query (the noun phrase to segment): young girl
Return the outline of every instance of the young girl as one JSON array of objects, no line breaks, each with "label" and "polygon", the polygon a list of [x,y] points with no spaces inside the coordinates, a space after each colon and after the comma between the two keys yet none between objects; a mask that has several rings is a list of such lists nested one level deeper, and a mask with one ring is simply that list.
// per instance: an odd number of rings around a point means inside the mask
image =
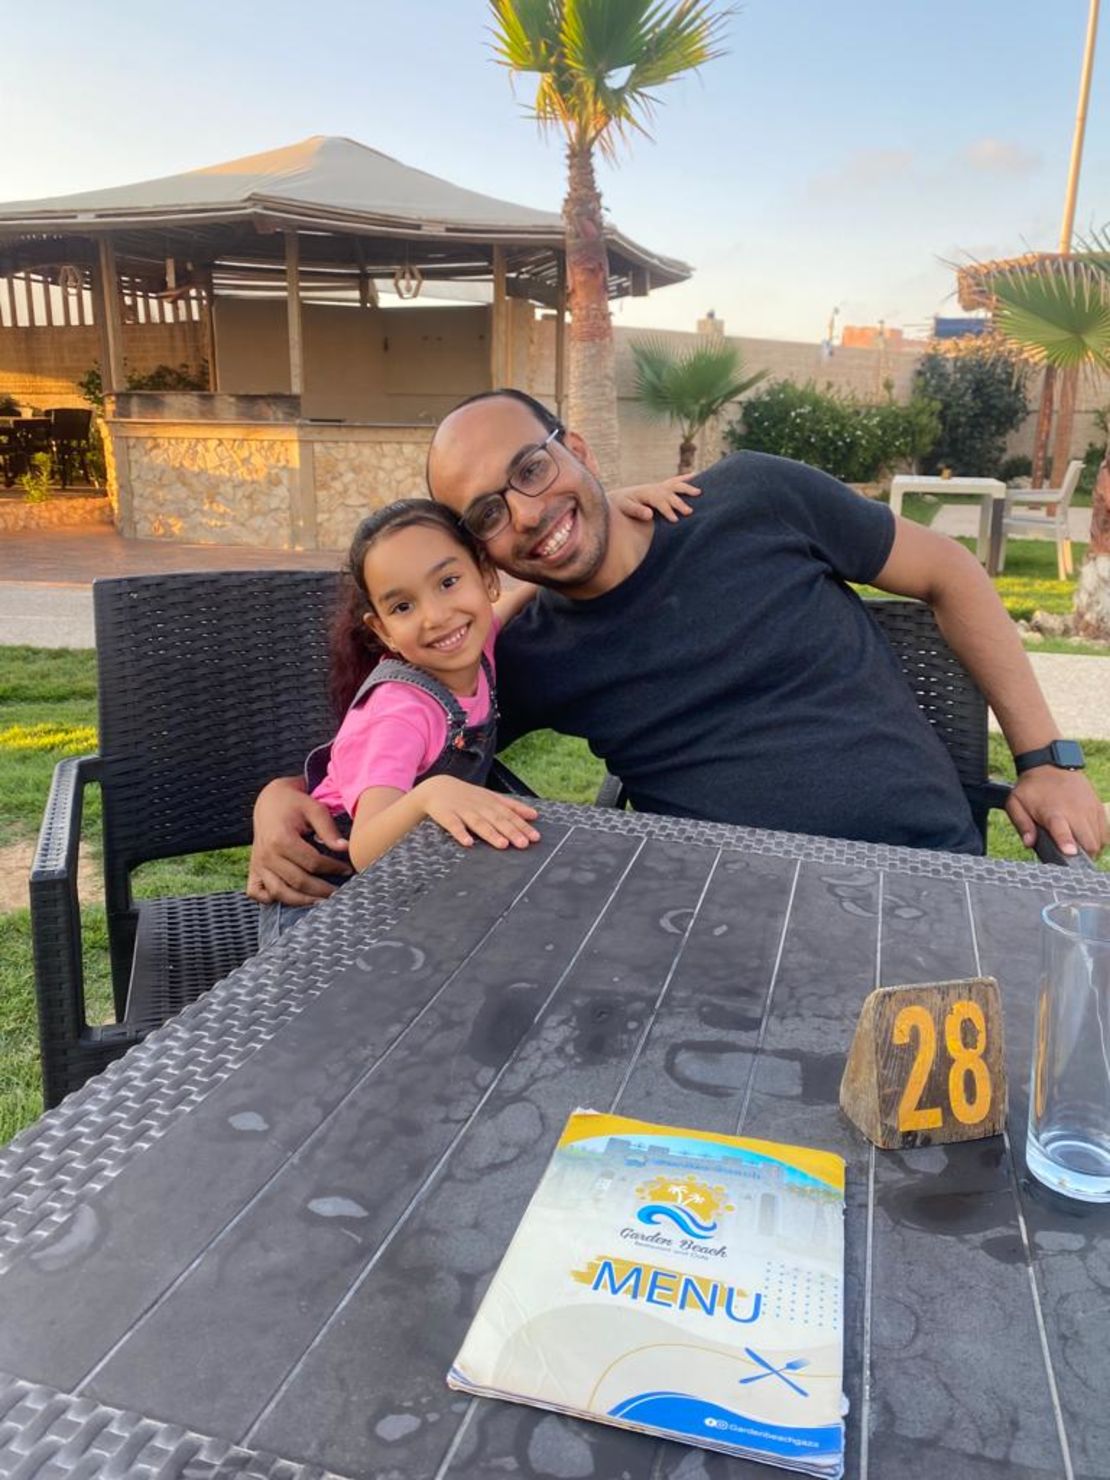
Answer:
[{"label": "young girl", "polygon": [[[347,594],[333,630],[331,686],[333,702],[343,719],[333,742],[310,755],[305,767],[308,790],[328,807],[350,839],[350,861],[361,871],[425,818],[433,819],[465,847],[478,837],[497,848],[524,847],[539,839],[533,806],[483,787],[496,750],[495,638],[498,631],[530,600],[536,588],[523,584],[502,595],[498,575],[485,550],[441,504],[413,498],[388,505],[365,518],[355,532],[346,565]],[[630,517],[650,518],[655,511],[670,519],[691,510],[680,495],[699,492],[682,478],[615,492],[614,505]]]},{"label": "young girl", "polygon": [[525,846],[539,838],[531,824],[537,812],[521,801],[489,792],[483,786],[496,750],[496,708],[493,655],[496,632],[531,596],[530,586],[500,597],[498,577],[486,554],[445,507],[421,498],[394,502],[361,521],[347,559],[348,595],[333,632],[332,697],[344,717],[334,741],[312,754],[306,765],[306,786],[350,832],[350,860],[363,870],[422,820],[430,817],[466,847],[478,836],[496,847]]}]

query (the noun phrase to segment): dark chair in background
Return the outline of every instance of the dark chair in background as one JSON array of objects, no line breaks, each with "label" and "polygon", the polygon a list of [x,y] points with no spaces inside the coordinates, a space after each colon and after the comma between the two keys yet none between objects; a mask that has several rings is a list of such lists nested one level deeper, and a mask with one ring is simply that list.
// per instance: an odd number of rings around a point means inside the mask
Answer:
[{"label": "dark chair in background", "polygon": [[0,455],[3,461],[4,486],[10,488],[21,475],[32,468],[32,459],[39,453],[52,454],[49,417],[43,416],[13,418],[6,428],[0,430]]},{"label": "dark chair in background", "polygon": [[12,424],[6,422],[0,425],[0,472],[5,489],[12,487],[19,472],[18,443],[17,435]]},{"label": "dark chair in background", "polygon": [[[240,892],[135,901],[130,874],[142,862],[250,843],[253,799],[271,777],[299,773],[308,750],[330,736],[336,724],[326,694],[329,622],[339,580],[336,572],[251,571],[161,575],[97,581],[94,593],[98,662],[99,744],[98,755],[62,761],[56,769],[31,876],[31,911],[45,1096],[48,1108],[243,962],[256,949],[257,907]],[[928,608],[910,600],[867,603],[891,642],[916,699],[952,754],[981,829],[991,807],[1003,805],[1009,789],[987,779],[987,705],[940,635]],[[92,781],[101,787],[104,875],[116,1023],[97,1027],[86,1022],[77,864],[84,787]],[[489,780],[497,789],[531,793],[500,764]],[[620,781],[607,777],[598,804],[622,805]],[[1046,862],[1065,862],[1045,836],[1039,851]]]},{"label": "dark chair in background", "polygon": [[86,408],[52,408],[47,413],[56,474],[63,489],[68,487],[74,467],[79,467],[85,483],[91,482],[87,458],[92,411]]}]

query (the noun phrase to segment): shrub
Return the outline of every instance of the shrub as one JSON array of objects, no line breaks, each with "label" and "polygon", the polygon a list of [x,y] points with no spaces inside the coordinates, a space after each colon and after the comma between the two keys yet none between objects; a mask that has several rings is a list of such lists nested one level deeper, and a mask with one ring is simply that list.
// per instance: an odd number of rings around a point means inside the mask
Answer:
[{"label": "shrub", "polygon": [[915,374],[915,390],[938,403],[940,419],[939,437],[924,461],[924,472],[934,472],[946,467],[958,476],[999,476],[1007,435],[1021,424],[1029,413],[1026,369],[1016,361],[996,352],[950,356],[934,352],[924,356]]},{"label": "shrub", "polygon": [[19,415],[20,409],[19,403],[14,396],[5,393],[0,395],[0,416],[15,416]]},{"label": "shrub", "polygon": [[1084,466],[1077,485],[1077,495],[1088,496],[1093,494],[1098,473],[1106,453],[1106,446],[1095,442],[1089,442],[1084,455]]},{"label": "shrub", "polygon": [[[208,369],[206,361],[202,361],[199,371],[195,372],[185,363],[175,367],[160,363],[148,372],[128,371],[126,379],[127,389],[133,391],[203,391],[208,389]],[[103,411],[104,400],[102,375],[98,364],[94,364],[77,382],[82,397],[99,411]]]},{"label": "shrub", "polygon": [[812,381],[802,386],[786,381],[774,382],[742,403],[738,417],[724,432],[729,448],[761,451],[808,463],[848,483],[870,483],[901,462],[921,457],[935,438],[938,427],[937,409],[924,397],[916,397],[906,406],[889,399],[877,404],[861,402],[853,396],[818,390]]},{"label": "shrub", "polygon": [[1001,463],[998,473],[999,479],[1008,484],[1012,483],[1019,478],[1027,478],[1032,476],[1032,461],[1027,455],[1015,455],[1007,458]]},{"label": "shrub", "polygon": [[24,501],[30,503],[45,502],[49,496],[51,484],[51,459],[49,453],[41,452],[35,454],[29,459],[30,465],[18,478],[18,482],[23,491]]}]

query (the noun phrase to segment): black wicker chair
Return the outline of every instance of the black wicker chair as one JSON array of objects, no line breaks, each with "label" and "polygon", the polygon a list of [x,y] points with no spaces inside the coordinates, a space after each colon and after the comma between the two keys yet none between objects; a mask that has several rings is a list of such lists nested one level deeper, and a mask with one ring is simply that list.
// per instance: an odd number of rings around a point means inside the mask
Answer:
[{"label": "black wicker chair", "polygon": [[[326,697],[327,629],[336,590],[336,572],[252,571],[164,575],[97,581],[94,586],[99,685],[99,753],[58,764],[29,882],[45,1103],[50,1107],[257,950],[257,907],[241,893],[133,901],[130,873],[142,862],[249,843],[253,798],[269,778],[298,771],[309,748],[328,738],[335,726]],[[83,793],[88,782],[99,783],[102,798],[104,879],[116,1024],[98,1027],[86,1022],[76,877]]]},{"label": "black wicker chair", "polygon": [[[326,694],[327,630],[336,590],[335,572],[254,571],[150,576],[100,581],[94,585],[99,681],[99,753],[58,764],[30,877],[31,909],[45,1101],[49,1108],[248,958],[256,950],[257,908],[245,895],[228,893],[134,901],[130,875],[141,862],[249,843],[253,799],[269,778],[299,771],[305,754],[334,729]],[[930,610],[912,601],[873,602],[872,610],[892,642],[919,703],[951,750],[982,827],[989,807],[1004,804],[1007,788],[987,781],[986,703],[937,633]],[[99,1027],[86,1022],[77,873],[83,791],[90,781],[101,787],[105,887],[116,1023]],[[529,789],[499,764],[489,784],[527,794]],[[621,805],[620,782],[607,777],[597,802]],[[1045,861],[1065,862],[1046,840]]]}]

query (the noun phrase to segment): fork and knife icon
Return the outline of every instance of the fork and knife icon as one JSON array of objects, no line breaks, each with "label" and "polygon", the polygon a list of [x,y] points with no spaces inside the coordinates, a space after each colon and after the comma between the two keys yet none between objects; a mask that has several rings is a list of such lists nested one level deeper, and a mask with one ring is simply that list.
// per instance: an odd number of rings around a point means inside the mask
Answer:
[{"label": "fork and knife icon", "polygon": [[800,1371],[809,1365],[808,1358],[795,1358],[778,1367],[769,1362],[757,1352],[750,1348],[744,1347],[745,1354],[754,1362],[765,1370],[738,1380],[739,1385],[751,1384],[773,1376],[804,1398],[809,1396],[808,1391],[785,1374]]}]

